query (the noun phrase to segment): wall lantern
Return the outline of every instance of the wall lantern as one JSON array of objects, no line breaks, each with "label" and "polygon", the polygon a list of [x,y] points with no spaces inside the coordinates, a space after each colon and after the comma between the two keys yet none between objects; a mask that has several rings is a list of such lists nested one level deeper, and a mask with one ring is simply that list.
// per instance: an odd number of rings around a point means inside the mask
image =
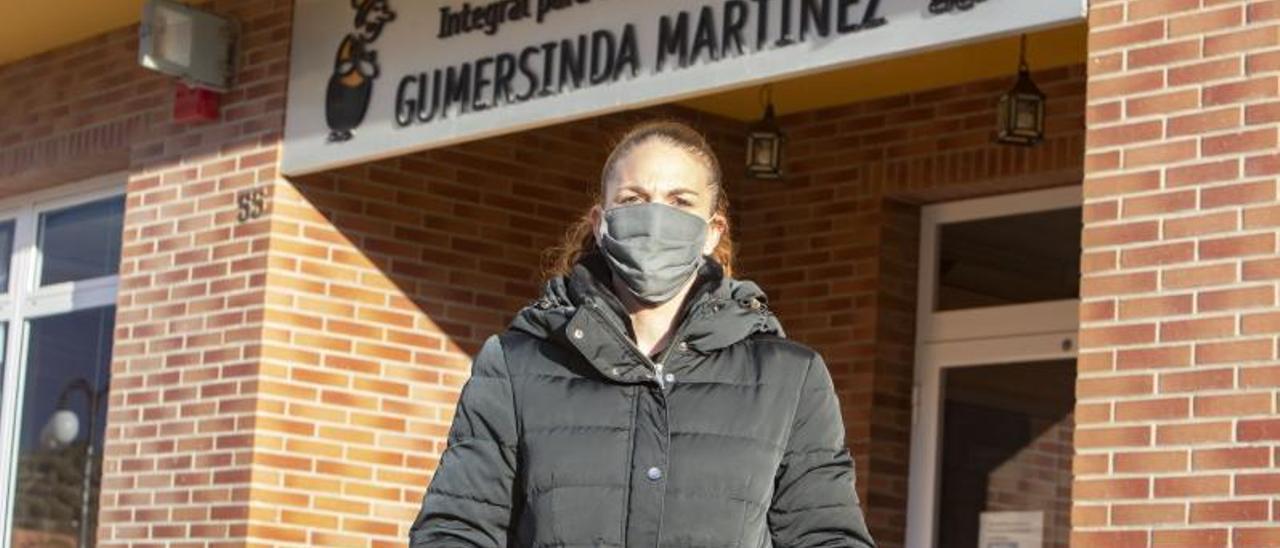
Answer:
[{"label": "wall lantern", "polygon": [[996,141],[1003,143],[1022,145],[1033,145],[1043,140],[1044,130],[1044,110],[1045,96],[1037,87],[1031,79],[1025,57],[1026,45],[1026,34],[1020,38],[1020,54],[1017,80],[1013,88],[1000,97],[998,105],[998,130]]},{"label": "wall lantern", "polygon": [[782,154],[785,137],[776,121],[774,108],[771,98],[771,86],[765,86],[761,91],[761,102],[764,106],[764,116],[751,127],[748,134],[747,151],[747,175],[754,179],[779,179],[782,175]]},{"label": "wall lantern", "polygon": [[220,95],[230,90],[235,69],[235,46],[239,31],[236,20],[190,7],[173,0],[148,0],[144,7],[139,28],[139,42],[138,61],[141,66],[177,78],[174,105],[174,120],[179,121],[205,121],[218,119]]}]

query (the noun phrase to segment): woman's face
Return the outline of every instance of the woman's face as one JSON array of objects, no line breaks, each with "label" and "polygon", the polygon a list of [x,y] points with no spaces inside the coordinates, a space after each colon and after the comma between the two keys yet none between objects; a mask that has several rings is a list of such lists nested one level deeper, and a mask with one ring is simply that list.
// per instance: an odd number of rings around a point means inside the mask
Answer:
[{"label": "woman's face", "polygon": [[712,172],[698,156],[678,146],[661,139],[653,138],[637,144],[618,157],[606,183],[603,204],[596,204],[591,214],[598,238],[604,209],[653,202],[663,203],[709,220],[707,239],[702,252],[708,255],[713,252],[727,223],[723,216],[714,212],[715,190],[711,185]]}]

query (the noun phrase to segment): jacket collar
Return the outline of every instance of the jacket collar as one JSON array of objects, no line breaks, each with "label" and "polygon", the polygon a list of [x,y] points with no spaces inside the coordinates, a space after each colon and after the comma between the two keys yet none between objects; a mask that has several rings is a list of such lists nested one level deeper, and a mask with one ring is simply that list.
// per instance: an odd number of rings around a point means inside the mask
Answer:
[{"label": "jacket collar", "polygon": [[[604,375],[620,381],[640,381],[647,370],[646,359],[635,345],[630,320],[623,306],[611,289],[611,273],[599,253],[588,253],[579,260],[568,275],[555,277],[545,282],[542,296],[518,312],[510,327],[575,350]],[[766,295],[755,283],[726,276],[717,261],[708,259],[697,273],[698,277],[678,313],[677,331],[680,335],[671,345],[684,341],[689,349],[699,353],[709,353],[728,346],[757,333],[772,333],[785,337],[782,326],[768,308]]]}]

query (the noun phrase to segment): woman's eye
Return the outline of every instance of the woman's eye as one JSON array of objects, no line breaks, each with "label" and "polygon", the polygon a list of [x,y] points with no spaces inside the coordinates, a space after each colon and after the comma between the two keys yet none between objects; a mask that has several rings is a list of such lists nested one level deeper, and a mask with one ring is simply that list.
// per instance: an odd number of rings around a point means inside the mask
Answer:
[{"label": "woman's eye", "polygon": [[689,207],[693,205],[690,201],[680,198],[676,198],[674,201],[678,207]]},{"label": "woman's eye", "polygon": [[633,195],[619,198],[618,203],[629,203],[633,202],[638,201],[638,197]]}]

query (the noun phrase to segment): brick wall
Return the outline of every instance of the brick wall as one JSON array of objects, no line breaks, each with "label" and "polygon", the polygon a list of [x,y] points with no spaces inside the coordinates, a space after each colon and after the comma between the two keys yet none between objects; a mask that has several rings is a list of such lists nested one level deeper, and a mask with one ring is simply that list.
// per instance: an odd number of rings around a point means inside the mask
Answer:
[{"label": "brick wall", "polygon": [[1073,543],[1084,546],[1226,545],[1251,546],[1280,543],[1275,496],[1280,490],[1275,443],[1280,436],[1275,400],[1280,373],[1276,360],[1276,281],[1280,274],[1276,239],[1280,208],[1276,206],[1277,124],[1280,120],[1280,51],[1279,2],[1134,0],[1092,2],[1090,10],[1087,165],[1077,419]]},{"label": "brick wall", "polygon": [[1083,150],[1084,66],[1073,66],[1033,72],[1033,77],[1048,96],[1046,142],[1029,149],[991,144],[995,123],[994,101],[1012,84],[1011,76],[791,115],[780,120],[789,137],[787,175],[781,182],[744,182],[736,194],[743,271],[761,283],[791,337],[815,345],[825,356],[841,398],[849,444],[856,454],[860,484],[873,534],[885,546],[901,546],[904,539],[919,230],[919,204],[965,197],[1079,183]]},{"label": "brick wall", "polygon": [[136,66],[137,38],[136,26],[103,34],[80,43],[27,58],[0,67],[0,117],[5,123],[0,126],[0,196],[7,196],[105,173],[129,169],[129,142],[144,131],[148,123],[145,113],[155,102],[155,92],[162,79]]},{"label": "brick wall", "polygon": [[236,545],[274,542],[271,498],[258,495],[270,443],[261,436],[264,385],[260,379],[270,212],[258,219],[238,219],[237,193],[259,189],[269,197],[285,184],[277,172],[293,1],[227,0],[209,4],[206,8],[237,18],[242,25],[236,88],[224,95],[220,122],[188,125],[171,123],[173,84],[167,78],[157,91],[138,98],[151,127],[131,143],[131,172],[122,261],[108,439],[99,541],[106,545],[189,542]]},{"label": "brick wall", "polygon": [[145,133],[132,139],[126,216],[101,507],[100,545],[113,546],[158,542],[240,543],[271,538],[269,527],[262,525],[270,500],[256,495],[257,466],[265,457],[257,452],[259,372],[269,217],[239,221],[235,194],[251,188],[270,190],[283,183],[275,171],[282,125],[292,1],[215,1],[208,8],[237,18],[242,24],[240,71],[234,89],[223,97],[222,120],[211,124],[181,125],[171,123],[173,81],[149,76],[130,92],[147,125]]},{"label": "brick wall", "polygon": [[158,543],[244,544],[246,538],[260,535],[249,528],[254,444],[258,361],[267,249],[267,218],[238,223],[234,194],[249,187],[270,188],[280,182],[275,170],[283,112],[291,1],[218,0],[206,7],[240,19],[244,30],[236,89],[224,96],[221,121],[199,125],[170,124],[174,81],[137,66],[137,26],[130,26],[1,67],[0,118],[7,122],[0,130],[0,194],[8,195],[114,171],[128,173],[126,208],[97,537],[99,546],[154,545]]}]

